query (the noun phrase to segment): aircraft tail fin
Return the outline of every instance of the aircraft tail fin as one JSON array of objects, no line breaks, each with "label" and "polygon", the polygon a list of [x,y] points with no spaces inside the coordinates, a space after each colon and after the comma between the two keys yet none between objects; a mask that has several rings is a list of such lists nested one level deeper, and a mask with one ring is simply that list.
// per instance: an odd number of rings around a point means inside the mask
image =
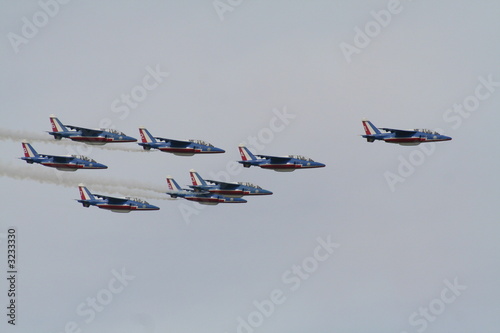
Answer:
[{"label": "aircraft tail fin", "polygon": [[78,185],[81,198],[82,201],[87,201],[94,200],[95,198],[91,192],[86,188],[84,184],[81,183]]},{"label": "aircraft tail fin", "polygon": [[25,141],[23,141],[22,144],[25,157],[32,158],[32,157],[36,157],[38,154],[35,150],[31,145],[31,144]]},{"label": "aircraft tail fin", "polygon": [[60,121],[54,114],[50,115],[50,120],[52,128],[52,132],[67,132],[68,130]]},{"label": "aircraft tail fin", "polygon": [[248,148],[241,144],[240,144],[238,148],[242,159],[244,161],[252,160],[256,160],[257,159],[255,155],[252,154]]},{"label": "aircraft tail fin", "polygon": [[141,140],[144,143],[156,143],[157,141],[145,127],[140,127],[139,129]]},{"label": "aircraft tail fin", "polygon": [[366,135],[370,135],[381,134],[380,130],[376,127],[375,127],[371,121],[364,119],[366,120],[362,120],[362,122]]},{"label": "aircraft tail fin", "polygon": [[171,176],[167,176],[167,178],[166,179],[169,190],[174,191],[181,191],[182,189],[179,185]]},{"label": "aircraft tail fin", "polygon": [[205,180],[193,169],[190,170],[190,175],[192,182],[193,185],[196,186],[206,186],[207,184]]}]

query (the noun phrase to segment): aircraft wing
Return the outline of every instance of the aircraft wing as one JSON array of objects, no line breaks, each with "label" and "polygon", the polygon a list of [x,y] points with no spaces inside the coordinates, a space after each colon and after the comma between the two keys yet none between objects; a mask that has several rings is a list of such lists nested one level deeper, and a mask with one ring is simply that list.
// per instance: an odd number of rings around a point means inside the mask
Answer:
[{"label": "aircraft wing", "polygon": [[82,133],[82,135],[89,136],[97,136],[103,132],[103,130],[91,129],[80,127],[75,126],[71,125],[64,125],[67,127],[74,130],[83,132]]},{"label": "aircraft wing", "polygon": [[202,191],[204,187],[203,185],[190,185],[188,186],[192,189],[194,189],[194,191]]},{"label": "aircraft wing", "polygon": [[173,147],[185,147],[192,143],[193,142],[180,140],[176,140],[165,138],[159,137],[155,137],[155,139],[166,142],[170,142]]},{"label": "aircraft wing", "polygon": [[209,192],[195,192],[192,194],[198,197],[211,197],[213,194]]},{"label": "aircraft wing", "polygon": [[210,194],[210,192],[203,189],[204,188],[198,185],[191,185],[189,186],[193,189],[185,189],[185,191],[189,191],[190,193],[198,195],[199,194]]},{"label": "aircraft wing", "polygon": [[75,159],[71,156],[63,156],[49,155],[41,154],[38,156],[49,158],[53,158],[55,162],[62,163],[68,163]]},{"label": "aircraft wing", "polygon": [[122,204],[128,201],[130,199],[123,198],[119,198],[102,195],[93,193],[93,196],[106,200],[108,200],[109,203]]},{"label": "aircraft wing", "polygon": [[388,131],[393,133],[397,135],[395,136],[411,136],[415,134],[417,132],[413,130],[405,130],[386,128],[379,128],[385,131]]},{"label": "aircraft wing", "polygon": [[205,180],[205,181],[218,185],[222,188],[227,189],[232,189],[237,188],[241,185],[236,183],[231,183],[219,181],[213,180]]},{"label": "aircraft wing", "polygon": [[292,158],[288,157],[270,156],[266,155],[256,155],[261,158],[270,159],[270,163],[273,164],[283,164],[288,163],[291,159]]},{"label": "aircraft wing", "polygon": [[166,193],[169,194],[176,194],[191,195],[206,194],[210,194],[210,192],[206,191],[196,187],[197,186],[190,185],[191,189],[184,188],[180,190],[167,190]]}]

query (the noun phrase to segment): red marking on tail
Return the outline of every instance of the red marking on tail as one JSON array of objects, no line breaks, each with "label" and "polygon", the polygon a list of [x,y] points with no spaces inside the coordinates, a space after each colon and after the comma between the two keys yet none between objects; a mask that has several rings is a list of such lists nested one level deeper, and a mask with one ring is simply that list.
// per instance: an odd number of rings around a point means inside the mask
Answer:
[{"label": "red marking on tail", "polygon": [[243,147],[239,147],[239,150],[242,160],[245,161],[247,160],[247,158],[243,149],[244,149]]},{"label": "red marking on tail", "polygon": [[31,157],[29,154],[27,146],[24,142],[22,145],[23,145],[23,149],[25,157]]},{"label": "red marking on tail", "polygon": [[51,125],[53,133],[54,132],[59,132],[59,131],[55,122],[53,118],[50,118]]},{"label": "red marking on tail", "polygon": [[144,133],[142,129],[140,129],[140,136],[143,143],[147,143],[147,140]]},{"label": "red marking on tail", "polygon": [[79,187],[79,190],[81,197],[82,200],[87,200],[84,193],[83,187]]}]

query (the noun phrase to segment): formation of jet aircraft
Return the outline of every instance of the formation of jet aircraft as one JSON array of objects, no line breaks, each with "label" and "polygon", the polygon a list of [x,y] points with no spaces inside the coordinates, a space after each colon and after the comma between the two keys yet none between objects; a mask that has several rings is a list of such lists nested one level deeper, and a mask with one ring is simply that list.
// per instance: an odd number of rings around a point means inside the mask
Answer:
[{"label": "formation of jet aircraft", "polygon": [[[247,203],[243,196],[272,195],[272,192],[261,187],[247,182],[227,182],[204,179],[192,168],[190,174],[192,185],[187,188],[181,188],[171,176],[167,177],[168,190],[166,194],[173,198],[181,198],[207,205],[216,205],[220,203]],[[103,145],[107,143],[124,142],[136,142],[136,139],[114,129],[91,129],[75,126],[62,124],[55,115],[50,115],[52,130],[48,133],[58,140],[65,138],[75,141],[93,145]],[[361,136],[371,143],[377,140],[408,146],[429,142],[448,141],[453,139],[432,130],[420,129],[406,130],[387,128],[377,128],[368,120],[361,120],[366,134]],[[202,140],[176,140],[159,137],[153,137],[146,128],[140,126],[139,131],[141,140],[138,144],[146,150],[155,149],[181,156],[192,156],[196,154],[205,154],[224,153],[224,150]],[[237,161],[246,168],[253,166],[281,172],[289,172],[299,169],[321,168],[326,165],[300,155],[277,156],[263,155],[254,155],[245,145],[239,145],[238,149],[242,160]],[[80,155],[70,155],[62,156],[42,154],[38,154],[29,142],[23,141],[22,145],[25,156],[20,158],[30,164],[36,163],[64,171],[75,171],[79,169],[107,169],[106,165],[99,163],[88,157]],[[77,201],[85,207],[95,206],[114,212],[144,211],[159,210],[159,208],[141,199],[128,197],[120,198],[91,193],[84,185],[80,183],[79,188],[81,199]]]},{"label": "formation of jet aircraft", "polygon": [[[367,142],[373,142],[376,140],[381,140],[386,142],[409,146],[419,145],[420,143],[444,141],[452,140],[452,138],[438,133],[438,132],[425,129],[404,130],[387,128],[377,128],[368,120],[363,120],[362,122],[366,135],[362,135],[362,137],[367,139]],[[384,131],[384,133],[380,131]]]},{"label": "formation of jet aircraft", "polygon": [[150,204],[146,201],[138,198],[133,198],[129,197],[121,198],[114,197],[97,194],[93,194],[86,188],[84,184],[79,184],[79,189],[81,200],[76,200],[85,207],[96,206],[99,208],[109,210],[113,212],[126,213],[133,211],[144,211],[159,210],[160,208],[156,206]]},{"label": "formation of jet aircraft", "polygon": [[177,140],[158,137],[153,137],[149,131],[145,127],[140,127],[139,130],[142,142],[137,144],[146,150],[155,149],[165,152],[172,153],[179,156],[192,156],[196,154],[204,154],[225,153],[223,149],[215,147],[211,144],[202,140]]},{"label": "formation of jet aircraft", "polygon": [[248,168],[252,166],[257,166],[264,169],[269,169],[280,172],[290,172],[299,169],[305,169],[325,167],[325,164],[317,162],[304,156],[298,155],[279,156],[259,155],[255,155],[250,152],[250,150],[243,145],[239,145],[239,150],[242,160],[237,162],[243,164],[244,167]]},{"label": "formation of jet aircraft", "polygon": [[212,193],[208,191],[196,189],[185,189],[181,188],[175,180],[170,176],[166,176],[167,184],[169,189],[166,193],[172,198],[180,197],[190,201],[194,201],[206,205],[216,205],[220,203],[245,203],[248,201],[241,198],[235,197],[231,197],[223,196],[216,194]]},{"label": "formation of jet aircraft", "polygon": [[52,134],[56,140],[60,140],[63,138],[68,138],[74,141],[81,142],[92,145],[103,145],[107,143],[114,143],[137,142],[135,138],[128,136],[123,133],[113,129],[91,129],[69,125],[63,125],[55,115],[50,115],[50,120],[52,128],[52,131],[48,132],[51,136]]},{"label": "formation of jet aircraft", "polygon": [[79,169],[105,169],[109,168],[105,164],[98,163],[94,160],[82,155],[75,155],[61,156],[41,154],[37,153],[30,143],[23,141],[22,145],[25,156],[20,158],[30,164],[38,163],[44,166],[55,168],[62,171],[75,171]]},{"label": "formation of jet aircraft", "polygon": [[[207,191],[211,193],[221,195],[227,197],[241,198],[241,197],[249,195],[269,195],[274,194],[270,191],[266,190],[259,186],[248,182],[225,182],[214,180],[204,180],[194,169],[190,169],[190,176],[192,181],[192,185],[188,186],[195,190],[202,191]],[[207,182],[211,183],[213,184],[208,184]]]}]

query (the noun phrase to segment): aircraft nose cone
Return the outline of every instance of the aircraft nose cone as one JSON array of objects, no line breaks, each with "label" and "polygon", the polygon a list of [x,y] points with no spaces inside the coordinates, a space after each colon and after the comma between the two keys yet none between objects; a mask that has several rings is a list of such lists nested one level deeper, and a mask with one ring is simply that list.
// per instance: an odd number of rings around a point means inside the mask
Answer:
[{"label": "aircraft nose cone", "polygon": [[125,140],[132,142],[137,142],[137,139],[133,137],[127,136],[123,138],[125,138]]},{"label": "aircraft nose cone", "polygon": [[318,167],[325,167],[326,165],[322,163],[319,163],[318,161],[317,166]]},{"label": "aircraft nose cone", "polygon": [[272,191],[266,190],[262,190],[262,193],[265,195],[271,195],[274,193]]},{"label": "aircraft nose cone", "polygon": [[109,167],[103,164],[99,164],[101,163],[97,164],[97,167],[101,169],[106,169]]},{"label": "aircraft nose cone", "polygon": [[216,152],[221,153],[225,153],[225,150],[220,148],[216,148],[216,150],[215,148]]},{"label": "aircraft nose cone", "polygon": [[452,140],[452,138],[448,136],[444,136],[444,139],[447,140]]}]

